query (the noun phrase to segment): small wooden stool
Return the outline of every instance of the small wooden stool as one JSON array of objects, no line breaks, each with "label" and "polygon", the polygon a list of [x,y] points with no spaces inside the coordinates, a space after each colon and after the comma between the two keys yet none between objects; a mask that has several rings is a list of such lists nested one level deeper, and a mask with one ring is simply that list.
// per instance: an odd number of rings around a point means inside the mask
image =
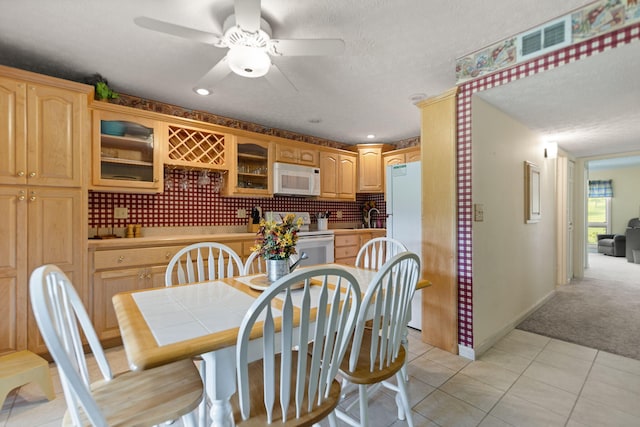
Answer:
[{"label": "small wooden stool", "polygon": [[5,355],[0,357],[0,408],[2,408],[7,395],[11,390],[31,382],[36,382],[49,400],[55,399],[55,395],[49,369],[49,365],[47,361],[34,353],[25,350]]}]

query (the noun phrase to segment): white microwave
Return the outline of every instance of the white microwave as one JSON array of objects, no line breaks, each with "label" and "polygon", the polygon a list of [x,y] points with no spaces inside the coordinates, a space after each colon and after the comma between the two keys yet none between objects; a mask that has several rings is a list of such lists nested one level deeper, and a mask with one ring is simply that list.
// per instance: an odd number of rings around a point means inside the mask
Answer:
[{"label": "white microwave", "polygon": [[320,168],[298,165],[276,162],[273,164],[274,182],[274,194],[284,195],[307,196],[316,196],[320,195]]}]

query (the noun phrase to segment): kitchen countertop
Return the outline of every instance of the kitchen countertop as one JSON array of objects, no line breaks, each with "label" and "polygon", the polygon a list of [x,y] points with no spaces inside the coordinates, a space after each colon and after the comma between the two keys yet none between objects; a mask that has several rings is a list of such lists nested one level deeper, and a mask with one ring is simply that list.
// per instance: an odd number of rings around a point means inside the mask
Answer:
[{"label": "kitchen countertop", "polygon": [[[218,241],[222,243],[240,240],[252,240],[257,234],[248,232],[228,232],[226,233],[186,234],[157,235],[135,238],[90,239],[89,238],[88,243],[89,250],[95,250],[115,248],[138,247],[150,247],[166,245],[187,245],[195,242],[210,241]],[[337,235],[342,234],[365,233],[375,231],[380,231],[386,234],[386,229],[378,228],[366,228],[352,229],[347,228],[343,229],[329,229]]]},{"label": "kitchen countertop", "polygon": [[382,232],[386,234],[386,229],[382,228],[358,228],[356,229],[352,228],[349,228],[345,229],[333,229],[335,235],[336,234],[346,234],[361,233],[365,233],[374,231],[378,231]]},{"label": "kitchen countertop", "polygon": [[211,241],[219,241],[222,243],[237,240],[247,240],[255,238],[255,233],[243,232],[236,232],[234,233],[198,234],[170,235],[164,235],[134,238],[93,239],[89,239],[88,244],[89,250],[93,250],[105,248],[140,247],[147,247],[162,245],[170,245],[189,244],[194,242]]}]

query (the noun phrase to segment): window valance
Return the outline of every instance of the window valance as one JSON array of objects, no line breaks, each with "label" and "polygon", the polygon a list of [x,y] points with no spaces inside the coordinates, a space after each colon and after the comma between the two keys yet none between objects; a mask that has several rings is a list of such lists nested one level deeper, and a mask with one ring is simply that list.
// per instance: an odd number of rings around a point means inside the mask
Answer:
[{"label": "window valance", "polygon": [[613,197],[612,180],[589,180],[588,185],[588,197],[590,198],[609,197]]}]

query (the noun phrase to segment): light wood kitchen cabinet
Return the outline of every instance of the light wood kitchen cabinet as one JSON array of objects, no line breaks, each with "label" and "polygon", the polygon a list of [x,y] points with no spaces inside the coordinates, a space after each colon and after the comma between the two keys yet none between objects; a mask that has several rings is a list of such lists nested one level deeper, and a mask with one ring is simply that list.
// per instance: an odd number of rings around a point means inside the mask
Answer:
[{"label": "light wood kitchen cabinet", "polygon": [[386,235],[386,230],[382,229],[361,229],[359,230],[345,231],[341,230],[335,234],[334,247],[334,257],[336,263],[348,265],[355,265],[357,255],[361,247],[370,240],[375,237],[382,237]]},{"label": "light wood kitchen cabinet", "polygon": [[382,155],[385,144],[362,144],[357,146],[358,152],[358,192],[369,193],[379,193],[384,192],[384,181],[382,165]]},{"label": "light wood kitchen cabinet", "polygon": [[383,153],[382,158],[382,162],[383,182],[387,183],[386,182],[386,175],[387,167],[400,164],[408,163],[416,161],[421,161],[421,157],[420,147],[416,146],[392,151]]},{"label": "light wood kitchen cabinet", "polygon": [[386,170],[387,166],[407,163],[421,160],[420,146],[415,147],[411,147],[404,149],[395,150],[387,152],[382,155],[383,170]]},{"label": "light wood kitchen cabinet", "polygon": [[164,286],[164,278],[166,265],[155,266],[142,268],[130,268],[107,271],[96,273],[93,280],[94,292],[94,308],[93,323],[100,340],[108,340],[120,337],[119,327],[115,313],[112,306],[112,297],[116,294],[121,292],[151,288]]},{"label": "light wood kitchen cabinet", "polygon": [[93,144],[92,167],[92,184],[90,188],[101,191],[150,193],[159,193],[163,191],[163,166],[161,157],[162,135],[161,122],[152,118],[143,116],[138,110],[96,101],[93,105]]},{"label": "light wood kitchen cabinet", "polygon": [[27,349],[27,326],[28,292],[27,285],[28,277],[26,252],[27,248],[27,206],[25,194],[14,188],[6,187],[0,187],[0,209],[3,213],[3,218],[0,222],[0,233],[3,237],[0,241],[0,355],[20,350]]},{"label": "light wood kitchen cabinet", "polygon": [[357,156],[355,153],[341,152],[337,151],[321,151],[320,156],[321,184],[321,198],[327,198],[345,200],[355,200],[356,188],[356,174]]},{"label": "light wood kitchen cabinet", "polygon": [[111,300],[116,293],[155,287],[164,286],[164,275],[168,261],[183,247],[183,245],[145,248],[128,248],[96,251],[92,253],[90,264],[93,271],[92,275],[93,303],[93,323],[99,339],[106,340],[120,337],[117,321]]},{"label": "light wood kitchen cabinet", "polygon": [[27,348],[36,353],[46,353],[47,349],[41,337],[31,310],[31,306],[26,300],[28,281],[31,271],[43,264],[54,264],[61,268],[77,288],[80,297],[86,300],[84,265],[86,241],[85,227],[78,227],[86,222],[84,213],[86,198],[84,190],[70,188],[26,187],[23,195],[22,190],[8,190],[3,188],[3,201],[11,205],[13,212],[24,219],[3,220],[3,227],[9,227],[8,232],[9,239],[2,244],[2,257],[11,269],[8,273],[14,276],[0,279],[10,285],[14,280],[17,285],[14,289],[16,305],[18,328],[23,330],[16,336],[20,338],[18,349],[24,349],[23,332],[27,332]]},{"label": "light wood kitchen cabinet", "polygon": [[105,346],[117,345],[120,335],[117,320],[112,302],[112,297],[119,292],[123,292],[164,286],[166,268],[169,262],[179,250],[190,244],[203,241],[218,241],[232,248],[237,253],[241,255],[249,243],[253,244],[255,236],[234,238],[228,234],[223,238],[194,235],[192,239],[183,239],[172,244],[153,243],[145,242],[141,245],[136,238],[122,239],[114,242],[100,241],[98,245],[118,245],[118,247],[90,247],[89,262],[92,296],[92,321],[99,338]]},{"label": "light wood kitchen cabinet", "polygon": [[227,147],[230,135],[207,127],[177,123],[164,123],[163,132],[167,139],[164,158],[164,164],[179,167],[218,170],[227,170],[229,166],[227,151]]},{"label": "light wood kitchen cabinet", "polygon": [[78,226],[86,223],[87,199],[83,173],[90,139],[90,120],[87,106],[92,87],[7,67],[0,66],[0,205],[3,215],[0,227],[0,348],[0,354],[28,349],[40,354],[47,352],[32,314],[28,298],[28,281],[32,270],[43,264],[56,264],[73,280],[81,297],[86,301],[87,294],[85,286],[86,228]]},{"label": "light wood kitchen cabinet", "polygon": [[[82,183],[83,139],[86,123],[87,94],[92,90],[89,86],[60,81],[0,66],[0,184],[63,186],[79,187]],[[22,75],[47,82],[59,83],[65,87],[60,87],[19,79]]]},{"label": "light wood kitchen cabinet", "polygon": [[275,161],[315,167],[319,167],[319,150],[314,148],[314,146],[310,144],[294,144],[278,142],[275,145]]},{"label": "light wood kitchen cabinet", "polygon": [[236,136],[232,152],[233,164],[230,170],[228,180],[226,180],[223,194],[229,196],[257,196],[268,197],[273,194],[272,163],[272,144],[268,141],[260,140],[242,136]]}]

